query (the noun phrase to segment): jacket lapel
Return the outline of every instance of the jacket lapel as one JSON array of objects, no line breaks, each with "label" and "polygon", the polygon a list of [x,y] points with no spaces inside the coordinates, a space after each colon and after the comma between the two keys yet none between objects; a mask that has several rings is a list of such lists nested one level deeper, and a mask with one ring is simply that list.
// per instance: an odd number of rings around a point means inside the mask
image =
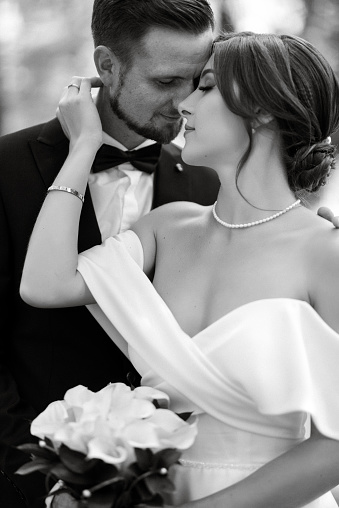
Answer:
[{"label": "jacket lapel", "polygon": [[186,164],[182,161],[180,153],[181,153],[180,149],[172,143],[167,145],[163,145],[159,161],[154,180],[154,195],[152,208],[174,201],[189,201],[191,197],[191,184],[190,171]]},{"label": "jacket lapel", "polygon": [[[36,164],[47,189],[53,182],[61,168],[68,154],[69,144],[68,140],[63,132],[59,122],[56,118],[44,125],[37,139],[30,141],[30,144]],[[101,243],[101,236],[94,210],[94,209],[88,186],[85,195],[85,200],[81,214],[80,220],[78,246],[79,252]]]},{"label": "jacket lapel", "polygon": [[46,186],[46,188],[50,186],[58,173],[68,153],[68,140],[64,135],[60,125],[57,119],[55,119],[43,125],[42,129],[37,139],[29,141],[36,164]]}]

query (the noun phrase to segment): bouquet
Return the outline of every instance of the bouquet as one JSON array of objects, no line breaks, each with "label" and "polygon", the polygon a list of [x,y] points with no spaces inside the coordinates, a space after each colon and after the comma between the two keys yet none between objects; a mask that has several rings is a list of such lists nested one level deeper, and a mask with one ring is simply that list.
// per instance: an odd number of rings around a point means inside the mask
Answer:
[{"label": "bouquet", "polygon": [[190,424],[181,416],[167,409],[169,400],[167,394],[152,388],[143,386],[133,389],[122,383],[113,383],[95,393],[80,385],[67,391],[63,400],[51,403],[31,424],[31,433],[40,439],[39,444],[25,444],[18,447],[31,455],[31,461],[21,467],[16,473],[23,475],[36,471],[45,473],[47,492],[50,488],[50,479],[58,482],[52,490],[53,496],[52,506],[58,506],[58,497],[73,497],[75,506],[85,506],[89,508],[127,508],[143,504],[155,506],[164,506],[164,496],[175,488],[168,475],[169,470],[174,464],[178,464],[182,452],[193,444],[197,432],[196,421]]}]

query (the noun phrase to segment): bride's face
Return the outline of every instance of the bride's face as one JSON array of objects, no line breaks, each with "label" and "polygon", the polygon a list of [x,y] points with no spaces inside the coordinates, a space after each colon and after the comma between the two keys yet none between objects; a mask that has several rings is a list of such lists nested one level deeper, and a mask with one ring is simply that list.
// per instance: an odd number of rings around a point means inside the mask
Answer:
[{"label": "bride's face", "polygon": [[249,139],[243,118],[231,112],[225,103],[216,85],[213,68],[213,57],[210,58],[202,72],[198,88],[179,105],[179,111],[186,120],[185,131],[185,145],[182,152],[182,157],[185,162],[192,165],[208,166],[217,169],[231,164],[236,166],[247,148]]}]

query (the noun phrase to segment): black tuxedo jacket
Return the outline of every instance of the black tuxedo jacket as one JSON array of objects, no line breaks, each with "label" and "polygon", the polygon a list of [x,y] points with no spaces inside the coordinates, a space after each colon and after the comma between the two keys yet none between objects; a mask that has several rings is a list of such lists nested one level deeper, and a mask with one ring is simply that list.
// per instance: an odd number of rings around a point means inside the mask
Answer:
[{"label": "black tuxedo jacket", "polygon": [[[1,308],[0,371],[0,469],[4,472],[0,476],[0,507],[41,506],[32,500],[44,495],[43,476],[39,473],[25,477],[12,474],[27,458],[13,446],[32,440],[29,431],[29,422],[53,400],[61,399],[68,388],[81,384],[95,391],[100,389],[108,383],[118,381],[127,382],[126,374],[133,369],[128,361],[107,336],[85,307],[57,309],[39,309],[28,306],[19,297],[19,287],[25,255],[31,232],[48,187],[52,184],[68,153],[68,141],[63,133],[58,120],[54,119],[48,123],[32,127],[0,138],[0,298]],[[153,207],[179,200],[194,201],[205,205],[212,204],[215,200],[220,183],[214,171],[208,168],[187,166],[181,159],[179,150],[174,144],[163,146],[155,176]],[[88,188],[81,216],[78,246],[80,252],[102,241]]]}]

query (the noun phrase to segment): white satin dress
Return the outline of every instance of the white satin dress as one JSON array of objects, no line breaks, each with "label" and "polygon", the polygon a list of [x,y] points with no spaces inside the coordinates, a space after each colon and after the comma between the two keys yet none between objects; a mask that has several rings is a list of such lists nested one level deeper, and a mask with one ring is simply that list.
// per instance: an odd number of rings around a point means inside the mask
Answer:
[{"label": "white satin dress", "polygon": [[[198,436],[194,444],[182,457],[182,463],[173,474],[177,490],[171,502],[175,505],[209,495],[237,482],[308,437],[310,416],[322,434],[339,440],[339,335],[328,326],[307,302],[286,298],[265,299],[246,304],[234,310],[191,338],[181,328],[171,312],[142,270],[143,254],[141,243],[135,233],[127,231],[79,255],[78,267],[98,304],[87,306],[114,341],[128,356],[142,377],[142,384],[155,387],[167,393],[171,400],[171,409],[177,412],[193,411],[198,417]],[[336,508],[337,504],[330,492],[308,504],[307,508]]]}]

